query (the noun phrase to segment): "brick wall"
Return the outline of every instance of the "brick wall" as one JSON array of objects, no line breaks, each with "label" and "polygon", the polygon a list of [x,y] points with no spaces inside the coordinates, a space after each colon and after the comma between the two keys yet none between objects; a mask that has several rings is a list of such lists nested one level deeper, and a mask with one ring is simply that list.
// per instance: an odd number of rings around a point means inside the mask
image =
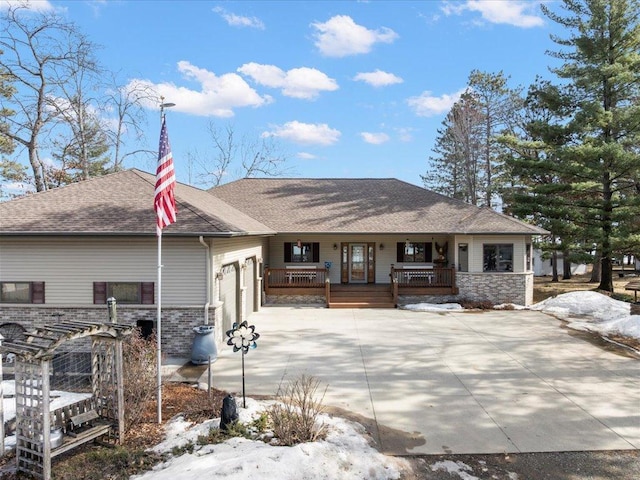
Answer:
[{"label": "brick wall", "polygon": [[[40,306],[0,306],[0,325],[6,323],[18,323],[28,330],[36,326],[51,325],[61,322],[75,321],[109,322],[106,306],[88,307]],[[162,351],[167,356],[172,356],[190,358],[194,335],[192,328],[204,324],[204,309],[200,307],[162,307]],[[146,308],[137,306],[129,308],[122,305],[117,305],[118,323],[137,326],[139,321],[150,322],[154,329],[157,316],[157,307],[153,306]],[[215,313],[215,308],[209,308],[209,323],[214,325]]]}]

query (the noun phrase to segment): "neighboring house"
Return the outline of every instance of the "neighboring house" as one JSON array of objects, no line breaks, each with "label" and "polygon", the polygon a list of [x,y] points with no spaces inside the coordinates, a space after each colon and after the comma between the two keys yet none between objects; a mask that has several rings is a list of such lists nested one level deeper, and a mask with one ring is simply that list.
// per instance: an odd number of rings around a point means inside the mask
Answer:
[{"label": "neighboring house", "polygon": [[[216,337],[221,343],[223,332],[258,309],[265,301],[327,303],[351,287],[371,290],[374,296],[388,296],[395,304],[413,301],[469,300],[531,304],[533,285],[531,236],[548,232],[488,209],[471,206],[395,179],[244,179],[206,191],[181,184],[176,186],[177,222],[162,231],[162,292],[163,350],[176,356],[190,352],[193,326],[216,322]],[[157,242],[153,204],[155,176],[133,169],[0,203],[0,324],[26,327],[63,320],[106,320],[106,298],[113,296],[118,299],[118,320],[152,330],[156,317]]]},{"label": "neighboring house", "polygon": [[[553,273],[553,258],[543,258],[541,249],[534,249],[533,266],[534,272],[534,276],[551,276]],[[583,275],[587,273],[587,265],[584,263],[571,263],[571,275]],[[557,252],[556,256],[558,265],[557,266],[557,273],[561,276],[563,275],[564,261],[562,252]]]}]

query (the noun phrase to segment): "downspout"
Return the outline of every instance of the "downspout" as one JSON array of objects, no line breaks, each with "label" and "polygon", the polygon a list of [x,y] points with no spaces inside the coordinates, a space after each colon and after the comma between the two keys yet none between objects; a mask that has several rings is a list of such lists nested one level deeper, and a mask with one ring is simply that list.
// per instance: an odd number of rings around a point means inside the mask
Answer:
[{"label": "downspout", "polygon": [[209,324],[209,310],[211,299],[211,264],[210,253],[211,249],[209,245],[203,240],[203,236],[199,236],[199,242],[206,250],[206,302],[204,306],[204,324],[207,325]]}]

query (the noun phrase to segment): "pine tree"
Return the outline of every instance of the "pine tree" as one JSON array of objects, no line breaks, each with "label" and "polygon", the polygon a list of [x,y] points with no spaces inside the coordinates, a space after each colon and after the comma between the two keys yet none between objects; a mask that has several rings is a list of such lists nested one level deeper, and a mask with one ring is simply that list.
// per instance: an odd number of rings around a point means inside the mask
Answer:
[{"label": "pine tree", "polygon": [[562,66],[552,71],[562,80],[558,89],[563,95],[547,98],[547,105],[557,111],[570,111],[556,127],[563,128],[570,139],[558,150],[561,161],[558,170],[568,179],[575,205],[580,211],[586,227],[594,237],[602,257],[602,270],[599,289],[613,291],[612,260],[616,245],[622,241],[629,230],[629,220],[640,213],[639,195],[634,190],[634,181],[640,169],[640,157],[637,146],[640,139],[640,107],[637,101],[640,96],[640,27],[638,20],[640,6],[637,0],[563,0],[566,16],[553,12],[543,4],[543,11],[550,19],[569,30],[572,34],[567,38],[551,37],[562,49],[550,54],[563,61]]}]

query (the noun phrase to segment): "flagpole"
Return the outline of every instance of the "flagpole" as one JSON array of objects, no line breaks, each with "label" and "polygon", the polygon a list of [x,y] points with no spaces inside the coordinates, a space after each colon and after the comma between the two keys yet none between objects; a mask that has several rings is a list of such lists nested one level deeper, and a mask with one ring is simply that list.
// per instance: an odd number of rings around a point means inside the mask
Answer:
[{"label": "flagpole", "polygon": [[158,253],[157,266],[157,321],[156,325],[157,355],[157,413],[158,423],[162,424],[162,386],[161,363],[162,354],[161,339],[161,303],[162,281],[162,255],[161,251],[162,247],[162,229],[159,229],[157,237],[158,241],[158,245],[157,249]]},{"label": "flagpole", "polygon": [[[162,362],[162,345],[161,347],[162,331],[161,313],[162,307],[162,228],[165,225],[157,225],[157,237],[158,241],[157,246],[157,320],[156,324],[157,356],[157,415],[158,423],[162,424],[162,374],[161,370]],[[160,105],[161,133],[159,152],[159,163],[162,159],[163,150],[162,141],[163,143],[162,133],[166,134],[165,125],[164,108],[176,106],[174,103],[164,103],[164,97],[160,97],[161,101]],[[160,173],[158,170],[156,184],[156,196],[158,193],[158,183],[163,181],[159,179]],[[160,216],[157,209],[156,214],[159,218]],[[166,140],[168,148],[168,136]],[[173,221],[175,221],[175,210],[174,215]],[[165,214],[164,209],[161,213]],[[170,169],[173,170],[173,164]],[[175,209],[175,201],[173,207]]]}]

